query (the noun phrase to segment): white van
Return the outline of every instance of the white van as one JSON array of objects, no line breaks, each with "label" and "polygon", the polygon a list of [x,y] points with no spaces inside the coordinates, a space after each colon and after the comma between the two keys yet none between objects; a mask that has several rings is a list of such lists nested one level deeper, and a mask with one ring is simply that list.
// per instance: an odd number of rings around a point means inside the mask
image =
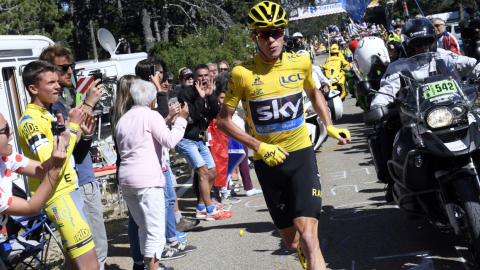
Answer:
[{"label": "white van", "polygon": [[[7,121],[10,126],[14,131],[14,135],[11,144],[13,147],[14,151],[21,153],[20,146],[16,138],[18,133],[18,122],[27,105],[30,101],[30,97],[23,84],[21,73],[25,65],[32,61],[37,60],[43,49],[44,48],[54,44],[52,40],[46,37],[38,35],[23,36],[19,35],[0,35],[0,69],[1,73],[0,82],[0,111]],[[16,174],[12,174],[12,178],[17,185],[25,190],[26,184],[26,177],[22,177]]]},{"label": "white van", "polygon": [[456,38],[459,43],[462,42],[461,39],[461,30],[458,23],[448,23],[444,26],[446,26],[446,31],[448,32]]}]

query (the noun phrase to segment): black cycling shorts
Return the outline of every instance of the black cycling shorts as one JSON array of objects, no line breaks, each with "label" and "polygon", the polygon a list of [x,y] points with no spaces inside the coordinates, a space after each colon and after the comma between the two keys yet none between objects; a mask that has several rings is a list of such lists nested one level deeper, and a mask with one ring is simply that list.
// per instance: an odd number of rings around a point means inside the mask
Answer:
[{"label": "black cycling shorts", "polygon": [[309,217],[319,219],[322,205],[322,195],[320,179],[315,154],[312,147],[308,147],[303,149],[292,152],[286,158],[283,163],[273,167],[269,166],[262,160],[258,160],[254,161],[254,167],[266,201],[270,214],[277,229],[284,229],[294,225],[294,219],[298,217]]}]

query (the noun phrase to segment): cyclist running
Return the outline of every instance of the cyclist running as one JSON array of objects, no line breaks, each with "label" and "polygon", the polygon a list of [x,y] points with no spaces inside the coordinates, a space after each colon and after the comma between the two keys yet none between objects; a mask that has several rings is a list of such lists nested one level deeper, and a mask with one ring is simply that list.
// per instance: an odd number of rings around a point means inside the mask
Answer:
[{"label": "cyclist running", "polygon": [[[273,221],[288,248],[296,249],[303,267],[308,263],[308,269],[327,269],[321,253],[317,234],[322,202],[321,186],[315,156],[304,120],[302,90],[304,90],[311,101],[315,110],[327,127],[328,135],[339,140],[340,146],[352,141],[348,130],[335,128],[332,124],[323,94],[316,88],[312,75],[312,64],[307,56],[282,53],[285,29],[288,23],[285,10],[279,5],[272,2],[264,1],[252,7],[248,16],[248,21],[252,39],[257,45],[259,52],[255,57],[244,62],[233,69],[227,93],[217,123],[219,129],[230,137],[254,150],[255,170],[263,191]],[[232,121],[236,106],[241,100],[252,136],[248,135]],[[347,138],[342,138],[342,134]]]}]

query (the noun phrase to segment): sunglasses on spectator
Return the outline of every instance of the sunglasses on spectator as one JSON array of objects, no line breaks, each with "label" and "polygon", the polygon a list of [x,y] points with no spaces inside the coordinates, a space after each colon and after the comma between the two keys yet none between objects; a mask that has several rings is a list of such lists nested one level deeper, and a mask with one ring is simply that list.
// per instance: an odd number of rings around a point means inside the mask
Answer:
[{"label": "sunglasses on spectator", "polygon": [[171,84],[173,81],[174,80],[171,79],[167,80],[167,82]]},{"label": "sunglasses on spectator", "polygon": [[57,65],[59,68],[59,70],[63,70],[61,71],[66,72],[70,69],[68,68],[72,68],[72,72],[75,68],[76,63],[71,63],[73,64]]},{"label": "sunglasses on spectator", "polygon": [[7,136],[10,135],[10,128],[8,124],[8,122],[7,122],[5,127],[1,129],[0,130],[0,134],[6,134]]},{"label": "sunglasses on spectator", "polygon": [[258,39],[263,41],[267,40],[271,37],[273,37],[275,39],[277,39],[283,36],[284,34],[284,29],[280,28],[279,29],[275,29],[268,31],[264,31],[255,33]]},{"label": "sunglasses on spectator", "polygon": [[228,71],[228,68],[220,68],[219,70],[220,72],[224,71]]},{"label": "sunglasses on spectator", "polygon": [[184,79],[187,80],[194,79],[194,77],[193,76],[189,76]]},{"label": "sunglasses on spectator", "polygon": [[444,24],[434,24],[434,26],[438,28],[439,27],[443,25]]},{"label": "sunglasses on spectator", "polygon": [[421,38],[415,39],[410,41],[409,45],[414,48],[421,48],[426,46],[430,46],[434,41],[434,38],[432,37],[429,37],[425,38]]}]

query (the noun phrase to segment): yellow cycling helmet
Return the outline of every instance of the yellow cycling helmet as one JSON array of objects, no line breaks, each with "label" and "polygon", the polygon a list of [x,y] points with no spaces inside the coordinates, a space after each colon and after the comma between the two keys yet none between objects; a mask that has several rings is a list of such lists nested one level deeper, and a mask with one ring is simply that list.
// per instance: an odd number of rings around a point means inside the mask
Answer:
[{"label": "yellow cycling helmet", "polygon": [[254,30],[259,28],[278,27],[286,27],[288,23],[287,15],[283,7],[273,2],[264,1],[259,3],[250,9],[248,16],[248,22],[250,30]]},{"label": "yellow cycling helmet", "polygon": [[330,53],[339,53],[339,48],[337,44],[333,44],[330,48]]}]

